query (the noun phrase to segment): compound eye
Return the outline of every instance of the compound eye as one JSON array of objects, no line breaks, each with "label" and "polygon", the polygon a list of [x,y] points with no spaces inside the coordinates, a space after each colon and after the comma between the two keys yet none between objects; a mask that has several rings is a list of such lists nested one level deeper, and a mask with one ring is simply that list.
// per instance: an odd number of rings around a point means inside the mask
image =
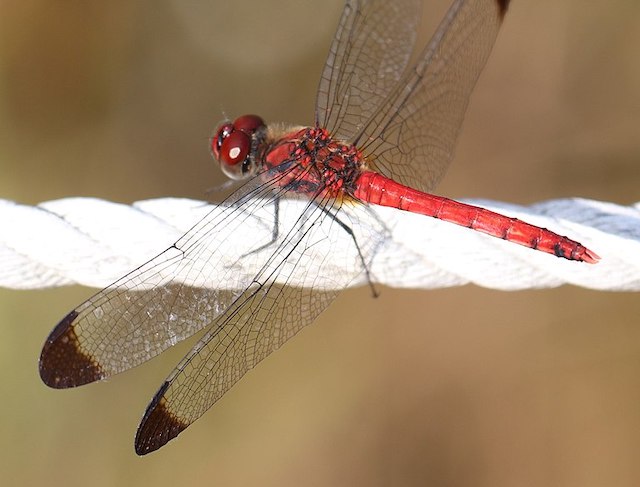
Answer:
[{"label": "compound eye", "polygon": [[231,123],[227,123],[220,126],[215,136],[211,142],[211,149],[214,156],[216,160],[220,161],[221,150],[224,140],[232,133],[233,129],[233,125]]},{"label": "compound eye", "polygon": [[239,117],[233,122],[233,126],[235,130],[239,130],[248,134],[251,135],[258,129],[266,125],[265,124],[262,118],[256,115],[245,115],[240,117]]},{"label": "compound eye", "polygon": [[250,136],[241,131],[234,131],[223,140],[220,151],[220,156],[219,160],[222,165],[231,166],[236,166],[241,163],[246,159],[250,149],[251,143]]}]

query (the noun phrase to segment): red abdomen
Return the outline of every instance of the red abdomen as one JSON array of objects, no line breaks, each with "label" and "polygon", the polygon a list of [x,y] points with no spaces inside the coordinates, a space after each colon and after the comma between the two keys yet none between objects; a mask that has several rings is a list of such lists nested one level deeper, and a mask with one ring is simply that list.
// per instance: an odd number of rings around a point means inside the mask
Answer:
[{"label": "red abdomen", "polygon": [[478,207],[422,192],[402,185],[378,173],[368,171],[360,174],[355,180],[351,190],[352,196],[361,201],[383,206],[391,207],[436,218],[470,228],[477,231],[534,249],[568,259],[593,263],[598,262],[599,256],[579,243],[546,229]]}]

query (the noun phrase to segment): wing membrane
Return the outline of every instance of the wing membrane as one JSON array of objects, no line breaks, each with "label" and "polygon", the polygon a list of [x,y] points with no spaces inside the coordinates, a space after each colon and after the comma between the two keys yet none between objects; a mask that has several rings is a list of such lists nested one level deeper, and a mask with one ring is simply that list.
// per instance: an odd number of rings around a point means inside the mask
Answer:
[{"label": "wing membrane", "polygon": [[399,80],[409,60],[413,47],[422,4],[422,0],[347,0],[323,70],[318,90],[316,106],[316,124],[326,128],[339,140],[348,140],[360,131]]},{"label": "wing membrane", "polygon": [[369,156],[374,169],[403,184],[428,192],[433,188],[444,174],[453,156],[455,143],[472,90],[493,46],[509,0],[455,0],[436,32],[414,66],[406,72],[392,93],[352,141]]}]

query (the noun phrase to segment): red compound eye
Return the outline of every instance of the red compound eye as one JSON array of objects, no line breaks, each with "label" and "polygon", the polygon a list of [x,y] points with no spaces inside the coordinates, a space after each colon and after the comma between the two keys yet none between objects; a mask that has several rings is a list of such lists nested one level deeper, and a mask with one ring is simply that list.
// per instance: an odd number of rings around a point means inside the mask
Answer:
[{"label": "red compound eye", "polygon": [[221,146],[219,160],[223,164],[233,166],[245,160],[249,152],[251,143],[250,136],[241,131],[234,131],[225,138],[224,139]]},{"label": "red compound eye", "polygon": [[233,131],[233,126],[231,123],[227,123],[220,126],[215,136],[211,142],[211,149],[214,156],[216,160],[220,161],[221,148],[224,141]]},{"label": "red compound eye", "polygon": [[237,118],[233,123],[226,123],[220,126],[215,136],[211,142],[211,149],[214,156],[218,161],[223,172],[232,179],[243,179],[255,174],[258,164],[250,152],[255,140],[256,148],[264,136],[260,131],[264,131],[265,123],[258,115],[245,115]]},{"label": "red compound eye", "polygon": [[241,131],[251,135],[259,128],[265,125],[261,117],[254,115],[245,115],[238,118],[233,122],[233,126],[235,130]]}]

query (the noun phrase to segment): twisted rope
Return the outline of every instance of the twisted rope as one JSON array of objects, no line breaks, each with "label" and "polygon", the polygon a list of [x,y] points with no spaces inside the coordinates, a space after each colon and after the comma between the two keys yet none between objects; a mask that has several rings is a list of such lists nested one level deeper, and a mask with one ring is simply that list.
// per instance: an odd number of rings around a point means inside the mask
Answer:
[{"label": "twisted rope", "polygon": [[[470,283],[494,289],[511,290],[551,287],[568,284],[599,290],[636,291],[640,289],[640,203],[626,207],[604,202],[581,199],[562,199],[543,202],[526,207],[491,201],[465,200],[471,203],[548,228],[580,242],[601,256],[601,261],[594,265],[567,261],[437,220],[388,208],[375,208],[392,233],[392,237],[380,248],[371,270],[376,282],[393,287],[433,289]],[[140,201],[129,206],[92,198],[66,198],[28,206],[0,199],[0,286],[15,289],[32,289],[77,284],[95,287],[104,287],[168,247],[213,207],[200,201],[170,198]],[[351,285],[365,284],[361,278]],[[295,214],[295,211],[284,211],[280,214]],[[283,201],[282,206],[296,203]]]}]

